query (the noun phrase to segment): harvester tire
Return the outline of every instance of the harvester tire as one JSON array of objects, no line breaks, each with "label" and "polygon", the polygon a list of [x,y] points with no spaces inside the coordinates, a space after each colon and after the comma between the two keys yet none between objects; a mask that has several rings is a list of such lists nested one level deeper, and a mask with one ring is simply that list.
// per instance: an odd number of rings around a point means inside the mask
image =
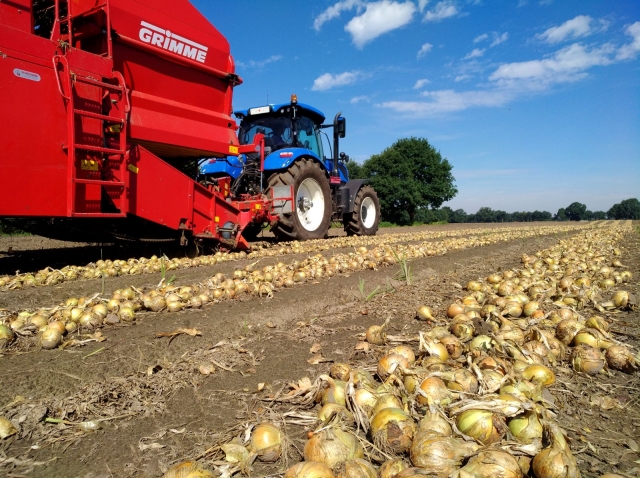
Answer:
[{"label": "harvester tire", "polygon": [[278,240],[304,240],[324,238],[330,226],[331,221],[332,205],[331,193],[327,176],[319,164],[309,158],[303,158],[294,162],[286,171],[273,174],[269,179],[269,187],[288,185],[294,185],[294,204],[292,213],[283,214],[271,230]]},{"label": "harvester tire", "polygon": [[380,218],[380,206],[376,191],[371,186],[365,185],[358,192],[354,200],[354,208],[353,212],[344,216],[344,229],[348,236],[359,235],[375,235],[378,229]]},{"label": "harvester tire", "polygon": [[262,232],[263,228],[263,223],[251,223],[245,227],[245,228],[242,232],[242,236],[248,241],[257,241],[258,235]]}]

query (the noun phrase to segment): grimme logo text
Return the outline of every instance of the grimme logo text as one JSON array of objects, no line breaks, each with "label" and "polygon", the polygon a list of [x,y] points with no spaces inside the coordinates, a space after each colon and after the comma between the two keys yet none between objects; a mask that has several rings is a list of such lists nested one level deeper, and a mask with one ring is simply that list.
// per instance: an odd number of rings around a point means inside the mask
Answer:
[{"label": "grimme logo text", "polygon": [[146,22],[142,21],[139,36],[140,40],[144,42],[158,47],[171,52],[202,63],[205,63],[208,47],[199,44],[169,31],[160,28]]}]

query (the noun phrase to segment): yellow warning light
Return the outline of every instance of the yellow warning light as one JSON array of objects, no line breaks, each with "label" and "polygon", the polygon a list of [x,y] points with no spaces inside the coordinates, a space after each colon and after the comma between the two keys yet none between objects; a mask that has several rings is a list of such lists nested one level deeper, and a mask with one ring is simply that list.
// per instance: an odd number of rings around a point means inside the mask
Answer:
[{"label": "yellow warning light", "polygon": [[220,222],[220,218],[217,216],[215,216],[214,219],[215,222],[218,223]]},{"label": "yellow warning light", "polygon": [[292,94],[291,97],[291,104],[297,104],[298,100],[297,96],[296,94]]},{"label": "yellow warning light", "polygon": [[261,208],[261,204],[257,203],[254,206],[255,210],[260,210]]}]

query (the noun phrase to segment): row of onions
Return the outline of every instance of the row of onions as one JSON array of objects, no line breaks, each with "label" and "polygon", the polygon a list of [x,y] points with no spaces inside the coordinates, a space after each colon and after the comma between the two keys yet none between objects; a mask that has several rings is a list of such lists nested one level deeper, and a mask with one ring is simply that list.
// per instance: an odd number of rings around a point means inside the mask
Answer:
[{"label": "row of onions", "polygon": [[[346,274],[365,269],[372,269],[396,263],[400,258],[411,259],[445,254],[449,251],[502,243],[565,229],[560,227],[548,229],[530,228],[489,233],[479,236],[446,239],[441,241],[427,241],[416,244],[398,244],[393,249],[390,245],[376,247],[370,250],[363,246],[348,254],[337,254],[327,259],[319,253],[301,261],[293,261],[287,264],[281,262],[259,268],[256,262],[235,270],[231,278],[219,273],[203,282],[187,286],[176,286],[164,285],[154,289],[144,290],[133,287],[115,291],[110,297],[73,297],[52,308],[29,309],[20,311],[0,311],[0,350],[20,339],[33,340],[34,336],[43,349],[53,349],[65,344],[65,338],[75,333],[90,332],[103,326],[135,321],[138,312],[176,312],[188,308],[197,309],[207,304],[248,296],[271,296],[275,290],[340,274]],[[67,339],[66,343],[73,344],[75,339]]]},{"label": "row of onions", "polygon": [[[49,267],[34,273],[17,274],[13,276],[0,276],[0,291],[17,290],[32,287],[54,285],[72,281],[97,279],[98,278],[159,273],[163,270],[168,271],[198,267],[210,266],[224,262],[267,257],[276,257],[293,254],[319,252],[348,247],[362,247],[431,240],[481,234],[489,232],[496,233],[511,231],[517,231],[523,228],[502,228],[497,229],[442,231],[423,231],[411,233],[390,234],[378,236],[364,236],[342,237],[325,240],[318,240],[303,242],[296,241],[260,248],[248,253],[242,252],[217,252],[212,255],[205,255],[195,258],[172,258],[153,256],[149,258],[133,258],[126,260],[101,260],[82,266],[71,265],[56,269]],[[586,225],[561,227],[560,232],[572,231],[588,227]],[[553,231],[558,233],[558,227],[540,228],[541,234],[547,234]]]},{"label": "row of onions", "polygon": [[[633,277],[620,261],[620,251],[615,245],[630,228],[626,225],[599,231],[587,231],[533,256],[522,255],[522,267],[468,282],[465,295],[447,308],[447,320],[438,320],[428,306],[419,307],[416,317],[427,324],[417,337],[389,336],[386,331],[387,323],[370,327],[364,336],[382,355],[374,366],[359,368],[337,362],[307,390],[312,402],[318,403],[317,427],[310,432],[302,453],[305,460],[288,468],[284,478],[376,478],[450,477],[459,478],[501,477],[573,478],[581,475],[565,435],[549,389],[556,381],[554,367],[572,367],[576,372],[594,375],[606,368],[632,373],[639,367],[640,359],[628,346],[617,341],[609,331],[610,317],[635,307],[632,296],[621,288]],[[281,428],[270,422],[257,425],[245,441],[242,437],[222,446],[228,462],[246,464],[255,459],[271,463],[283,455],[287,438]],[[164,478],[215,476],[196,462],[183,462],[169,470]],[[376,370],[375,378],[368,370]]]}]

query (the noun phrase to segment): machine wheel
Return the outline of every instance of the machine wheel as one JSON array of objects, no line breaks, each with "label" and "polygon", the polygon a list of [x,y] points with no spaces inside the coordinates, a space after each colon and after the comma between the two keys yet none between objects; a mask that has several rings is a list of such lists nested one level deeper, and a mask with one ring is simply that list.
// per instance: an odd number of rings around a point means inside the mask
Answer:
[{"label": "machine wheel", "polygon": [[352,213],[345,215],[344,222],[344,229],[348,236],[357,235],[375,235],[378,229],[380,217],[380,206],[377,194],[371,186],[365,185],[358,192],[354,201],[354,209]]},{"label": "machine wheel", "polygon": [[331,194],[328,180],[320,165],[308,158],[303,158],[293,163],[285,172],[273,174],[269,179],[269,187],[287,185],[294,185],[294,212],[282,215],[276,226],[272,226],[272,231],[279,240],[305,240],[323,238],[329,229],[332,209]]}]

